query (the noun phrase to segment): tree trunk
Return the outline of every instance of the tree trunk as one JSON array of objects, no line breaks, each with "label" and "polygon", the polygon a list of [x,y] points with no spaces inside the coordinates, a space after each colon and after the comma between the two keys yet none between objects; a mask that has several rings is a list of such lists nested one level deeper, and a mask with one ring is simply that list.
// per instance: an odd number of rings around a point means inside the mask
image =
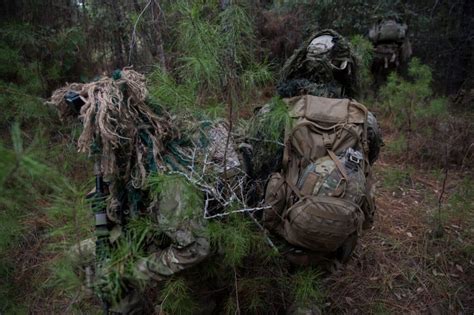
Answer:
[{"label": "tree trunk", "polygon": [[152,24],[154,36],[156,40],[156,44],[155,44],[157,56],[159,59],[159,61],[162,71],[167,72],[166,63],[166,55],[164,50],[162,33],[161,30],[161,22],[163,15],[163,13],[160,8],[158,1],[153,1],[151,11],[152,9]]}]

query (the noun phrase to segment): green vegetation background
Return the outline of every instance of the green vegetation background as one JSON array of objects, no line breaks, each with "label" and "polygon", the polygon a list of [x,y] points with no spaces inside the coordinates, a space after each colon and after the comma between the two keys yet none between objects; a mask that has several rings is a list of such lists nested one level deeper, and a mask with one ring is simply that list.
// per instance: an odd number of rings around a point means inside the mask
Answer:
[{"label": "green vegetation background", "polygon": [[[235,1],[226,8],[223,1],[117,1],[115,6],[106,1],[56,1],[25,0],[4,2],[0,34],[0,223],[0,312],[23,313],[48,310],[58,312],[97,312],[99,303],[85,289],[76,266],[65,254],[72,245],[91,236],[93,232],[89,206],[83,197],[93,185],[92,169],[87,157],[76,153],[75,143],[80,130],[78,122],[60,122],[54,110],[44,103],[51,91],[67,82],[88,81],[98,75],[129,64],[148,74],[151,101],[176,114],[207,118],[226,117],[236,121],[249,115],[254,107],[273,95],[272,85],[283,62],[302,39],[316,29],[330,27],[351,38],[361,60],[361,81],[366,102],[374,103],[369,68],[372,56],[372,46],[364,37],[375,16],[397,12],[407,20],[412,30],[416,58],[409,66],[407,79],[393,73],[380,92],[379,112],[392,119],[398,136],[390,145],[389,152],[408,161],[430,161],[428,168],[438,169],[445,165],[445,157],[436,150],[444,131],[436,127],[438,121],[451,122],[453,111],[472,111],[472,104],[467,108],[452,107],[443,95],[455,92],[472,79],[473,62],[467,63],[460,71],[453,62],[464,62],[464,45],[455,52],[431,53],[446,43],[461,43],[465,38],[465,15],[473,11],[467,0],[451,6],[437,1]],[[233,314],[238,306],[248,313],[259,313],[271,303],[284,304],[290,300],[323,303],[325,293],[317,270],[300,270],[289,279],[286,263],[273,254],[252,222],[243,217],[230,217],[227,223],[214,222],[208,227],[214,247],[218,249],[219,263],[209,261],[204,267],[207,277],[224,289],[226,311]],[[198,307],[192,281],[196,274],[191,273],[168,280],[161,294],[168,297],[162,307],[171,313],[192,313]],[[463,139],[450,139],[451,163],[463,166],[466,149],[456,144]],[[462,186],[451,202],[461,208],[472,199],[472,188],[467,184]],[[398,185],[406,173],[389,172],[385,184]],[[137,233],[154,233],[150,222],[137,222],[134,227]],[[425,142],[421,150],[412,150],[419,142],[419,137],[434,140]],[[281,123],[268,124],[278,138]],[[467,123],[462,120],[453,127],[455,131],[464,130]],[[244,262],[250,262],[260,268],[246,268]],[[238,273],[239,287],[234,285]],[[241,298],[240,305],[236,301],[236,294]],[[282,301],[281,291],[287,295]]]}]

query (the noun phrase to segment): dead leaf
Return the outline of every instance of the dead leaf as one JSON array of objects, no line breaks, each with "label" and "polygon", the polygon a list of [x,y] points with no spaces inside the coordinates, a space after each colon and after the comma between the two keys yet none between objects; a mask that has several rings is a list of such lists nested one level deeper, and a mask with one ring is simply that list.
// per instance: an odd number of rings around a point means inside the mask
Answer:
[{"label": "dead leaf", "polygon": [[456,263],[456,268],[459,272],[464,273],[462,266],[461,266],[457,264]]},{"label": "dead leaf", "polygon": [[408,237],[412,238],[413,236],[414,235],[410,232],[408,232],[406,233]]}]

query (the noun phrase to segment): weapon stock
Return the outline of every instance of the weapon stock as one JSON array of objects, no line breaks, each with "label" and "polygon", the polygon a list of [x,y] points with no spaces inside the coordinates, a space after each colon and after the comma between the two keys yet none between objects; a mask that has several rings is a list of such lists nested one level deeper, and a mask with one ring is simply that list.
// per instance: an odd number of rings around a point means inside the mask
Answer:
[{"label": "weapon stock", "polygon": [[[109,255],[109,234],[110,236],[109,227],[109,222],[107,215],[105,200],[104,182],[100,166],[100,159],[97,157],[94,166],[94,173],[96,178],[95,182],[96,190],[92,204],[92,208],[95,218],[96,249],[96,272],[101,268],[103,263],[105,262]],[[102,300],[105,314],[109,314],[109,304],[103,296],[101,292],[99,292],[99,296]]]}]

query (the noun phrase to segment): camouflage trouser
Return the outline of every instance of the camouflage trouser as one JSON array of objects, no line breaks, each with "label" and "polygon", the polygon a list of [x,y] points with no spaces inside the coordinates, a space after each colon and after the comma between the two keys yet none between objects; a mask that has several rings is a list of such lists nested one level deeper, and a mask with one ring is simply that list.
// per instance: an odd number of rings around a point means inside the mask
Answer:
[{"label": "camouflage trouser", "polygon": [[137,278],[144,280],[154,279],[159,280],[195,265],[208,256],[209,252],[209,241],[205,231],[206,223],[201,212],[200,208],[195,209],[191,207],[187,198],[184,183],[177,181],[163,193],[155,212],[156,220],[165,233],[171,239],[172,244],[168,247],[151,254],[138,262],[136,273]]},{"label": "camouflage trouser", "polygon": [[[171,241],[171,245],[152,253],[138,261],[133,272],[133,279],[129,279],[131,283],[135,283],[141,287],[154,281],[160,281],[180,271],[196,265],[208,256],[210,251],[209,241],[206,232],[206,222],[203,217],[200,208],[191,208],[186,196],[185,184],[177,180],[162,193],[162,197],[151,210],[160,227]],[[130,314],[139,313],[141,308],[138,288],[126,296],[117,304],[111,306],[111,311],[123,314]],[[81,260],[91,261],[95,251],[95,242],[91,238],[72,248],[72,256],[81,256]]]}]

